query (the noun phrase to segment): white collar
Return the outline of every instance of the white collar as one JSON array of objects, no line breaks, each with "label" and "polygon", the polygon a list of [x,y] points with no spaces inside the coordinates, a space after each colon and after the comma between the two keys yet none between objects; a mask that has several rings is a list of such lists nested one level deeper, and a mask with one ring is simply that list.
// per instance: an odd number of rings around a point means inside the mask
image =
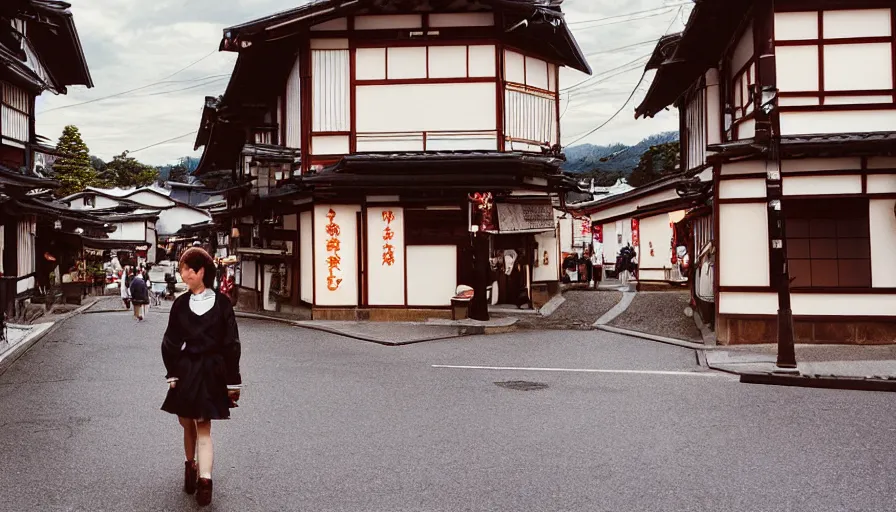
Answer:
[{"label": "white collar", "polygon": [[191,294],[190,299],[192,301],[202,301],[207,300],[215,297],[215,293],[212,289],[206,288],[202,293],[198,294]]}]

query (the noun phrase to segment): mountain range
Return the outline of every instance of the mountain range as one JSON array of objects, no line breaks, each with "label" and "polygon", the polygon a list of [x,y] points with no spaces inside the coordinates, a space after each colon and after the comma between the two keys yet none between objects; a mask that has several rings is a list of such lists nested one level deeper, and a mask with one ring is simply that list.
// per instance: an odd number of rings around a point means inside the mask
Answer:
[{"label": "mountain range", "polygon": [[665,132],[650,136],[632,146],[625,145],[619,143],[606,146],[600,146],[589,144],[575,145],[564,150],[567,160],[562,166],[562,170],[571,173],[585,173],[594,171],[631,173],[638,165],[641,157],[652,146],[679,141],[679,132]]}]

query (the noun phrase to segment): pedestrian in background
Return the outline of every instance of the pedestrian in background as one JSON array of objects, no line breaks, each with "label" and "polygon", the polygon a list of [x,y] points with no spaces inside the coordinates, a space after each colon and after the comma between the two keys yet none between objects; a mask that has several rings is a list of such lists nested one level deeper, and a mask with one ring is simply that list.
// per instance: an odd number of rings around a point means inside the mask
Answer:
[{"label": "pedestrian in background", "polygon": [[134,317],[139,321],[143,321],[144,309],[149,303],[149,295],[148,288],[144,279],[142,271],[138,271],[131,280],[130,287],[129,286],[130,291],[131,301],[134,307]]},{"label": "pedestrian in background", "polygon": [[130,282],[130,268],[126,265],[122,270],[119,278],[120,294],[122,300],[126,309],[130,309],[130,292],[129,288]]},{"label": "pedestrian in background", "polygon": [[239,367],[241,348],[235,315],[230,300],[212,289],[216,270],[213,260],[204,249],[193,247],[183,253],[179,266],[182,278],[190,290],[174,301],[161,348],[169,390],[161,409],[177,416],[182,427],[185,458],[184,491],[190,494],[196,492],[197,505],[204,506],[211,502],[213,454],[211,434],[211,420],[230,419],[230,408],[236,407],[240,396],[241,377]]}]

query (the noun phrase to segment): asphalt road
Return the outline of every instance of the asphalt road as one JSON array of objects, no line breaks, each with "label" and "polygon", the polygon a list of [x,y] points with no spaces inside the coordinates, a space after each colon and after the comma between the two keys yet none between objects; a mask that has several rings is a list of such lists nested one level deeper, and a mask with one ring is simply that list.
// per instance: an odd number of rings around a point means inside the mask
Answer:
[{"label": "asphalt road", "polygon": [[[216,451],[214,511],[458,511],[463,510],[548,511],[800,511],[895,510],[896,486],[892,475],[896,426],[890,394],[750,386],[726,376],[701,375],[692,351],[599,332],[529,332],[386,347],[268,322],[242,320],[244,397],[232,420],[213,424]],[[126,312],[76,316],[37,345],[0,378],[0,511],[175,511],[196,509],[193,499],[180,491],[182,472],[181,432],[175,418],[159,410],[166,388],[158,346],[166,317],[151,314],[146,322],[136,325]],[[432,365],[654,371],[669,373],[617,373],[437,368]],[[515,379],[547,384],[546,390],[521,391],[494,384]]]}]

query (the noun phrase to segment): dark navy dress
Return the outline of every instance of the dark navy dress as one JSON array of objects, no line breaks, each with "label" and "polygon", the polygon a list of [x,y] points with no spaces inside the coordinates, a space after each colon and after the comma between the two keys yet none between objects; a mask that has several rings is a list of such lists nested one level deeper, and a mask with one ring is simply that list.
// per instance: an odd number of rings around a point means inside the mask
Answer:
[{"label": "dark navy dress", "polygon": [[239,365],[241,349],[236,321],[231,302],[223,295],[216,293],[214,306],[203,315],[198,315],[190,309],[190,293],[185,293],[174,301],[161,347],[163,360],[167,371],[166,378],[178,378],[176,386],[169,390],[161,409],[181,417],[206,420],[229,418],[231,402],[227,394],[227,386],[241,384]]}]

